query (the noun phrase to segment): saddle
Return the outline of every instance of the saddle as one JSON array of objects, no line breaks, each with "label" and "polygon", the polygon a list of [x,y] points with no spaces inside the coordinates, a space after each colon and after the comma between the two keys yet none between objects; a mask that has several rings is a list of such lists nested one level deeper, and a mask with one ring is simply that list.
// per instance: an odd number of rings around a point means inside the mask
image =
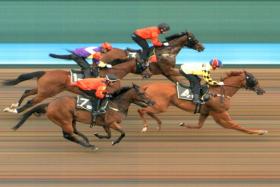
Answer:
[{"label": "saddle", "polygon": [[[186,87],[182,86],[178,81],[176,84],[177,91],[177,95],[178,99],[189,100],[187,101],[192,101],[194,96],[193,95],[192,91],[190,87]],[[201,86],[200,95],[200,100],[203,102],[200,104],[205,104],[210,98],[209,89],[208,85],[203,85]]]},{"label": "saddle", "polygon": [[[93,104],[96,104],[96,102],[92,103],[90,99],[87,97],[80,95],[79,94],[76,98],[76,108],[79,109],[85,110],[93,113],[94,112],[93,109]],[[100,107],[105,109],[105,111],[106,113],[107,109],[109,101],[107,100],[103,100]],[[97,107],[95,106],[94,106],[95,109]]]},{"label": "saddle", "polygon": [[[142,50],[138,49],[134,49],[128,48],[126,50],[128,54],[128,57],[131,58],[139,58],[139,60],[142,55]],[[148,56],[148,63],[152,63],[157,62],[157,58],[155,53],[155,49],[154,47],[150,47],[149,49]]]},{"label": "saddle", "polygon": [[70,77],[71,83],[78,81],[79,80],[81,80],[85,78],[85,77],[82,71],[81,70],[77,70],[71,69],[70,71],[70,75],[71,79]]},{"label": "saddle", "polygon": [[[79,80],[81,80],[85,78],[84,72],[80,70],[71,69],[70,72],[70,77],[71,83],[75,82]],[[91,72],[91,77],[98,77],[98,71],[95,76],[94,72]]]}]

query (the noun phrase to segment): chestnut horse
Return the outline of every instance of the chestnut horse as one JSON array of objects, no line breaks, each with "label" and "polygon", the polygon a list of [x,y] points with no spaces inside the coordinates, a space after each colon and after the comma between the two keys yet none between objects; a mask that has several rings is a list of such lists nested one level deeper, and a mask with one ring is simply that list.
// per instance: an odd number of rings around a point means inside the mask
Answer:
[{"label": "chestnut horse", "polygon": [[[79,94],[81,92],[72,86],[70,86],[71,82],[70,77],[70,72],[62,70],[54,70],[50,71],[41,71],[23,74],[17,77],[17,79],[11,80],[7,80],[2,84],[7,85],[16,85],[19,83],[30,79],[37,78],[37,87],[30,90],[25,90],[23,94],[19,100],[17,104],[12,104],[11,106],[4,109],[5,112],[19,113],[39,103],[47,98],[54,96],[61,92],[65,90],[68,91]],[[105,74],[112,74],[116,75],[120,80],[125,76],[130,73],[138,73],[137,67],[138,67],[137,63],[135,59],[131,59],[131,60],[118,64],[109,69],[102,69],[100,72],[100,76],[105,76]],[[27,97],[36,94],[36,96],[30,100],[24,105],[20,107],[24,99]],[[117,86],[111,89],[115,90],[119,88]]]},{"label": "chestnut horse", "polygon": [[[262,135],[268,132],[264,130],[252,130],[242,127],[234,121],[232,120],[228,111],[230,107],[230,99],[240,88],[244,88],[255,92],[259,95],[266,93],[259,85],[258,81],[252,74],[245,71],[240,72],[233,72],[227,73],[227,76],[223,80],[225,84],[223,87],[217,86],[211,86],[209,90],[211,97],[209,101],[205,104],[201,106],[201,109],[198,123],[196,126],[186,125],[182,123],[181,127],[182,126],[189,128],[201,128],[209,115],[211,115],[216,122],[217,123],[225,128],[233,129],[244,132],[250,134],[255,134]],[[147,114],[157,121],[159,131],[161,127],[161,120],[155,115],[166,111],[169,106],[172,105],[189,112],[193,112],[196,106],[190,101],[182,100],[177,98],[177,93],[175,84],[169,83],[152,83],[141,86],[145,89],[147,94],[155,103],[154,105],[149,107],[143,108],[138,110],[140,116],[144,123],[144,127],[141,132],[147,131],[148,125],[144,114]]]},{"label": "chestnut horse", "polygon": [[[57,125],[61,127],[64,138],[70,141],[74,142],[88,148],[98,149],[94,145],[90,144],[88,138],[83,134],[77,130],[76,126],[76,122],[79,122],[87,124],[91,124],[92,120],[92,116],[90,112],[76,108],[76,97],[65,96],[56,99],[52,101],[48,104],[42,104],[35,107],[29,111],[24,114],[21,119],[13,129],[16,130],[22,126],[23,124],[33,113],[42,114],[46,113],[48,119]],[[107,135],[94,134],[97,138],[111,138],[111,132],[110,128],[118,131],[121,135],[117,139],[112,142],[113,145],[120,142],[125,135],[125,133],[122,129],[120,125],[122,120],[126,117],[130,104],[136,102],[140,102],[147,106],[153,104],[152,101],[145,96],[145,92],[135,85],[132,87],[124,87],[114,93],[112,99],[109,103],[107,109],[107,113],[97,116],[96,125],[103,127]]]}]

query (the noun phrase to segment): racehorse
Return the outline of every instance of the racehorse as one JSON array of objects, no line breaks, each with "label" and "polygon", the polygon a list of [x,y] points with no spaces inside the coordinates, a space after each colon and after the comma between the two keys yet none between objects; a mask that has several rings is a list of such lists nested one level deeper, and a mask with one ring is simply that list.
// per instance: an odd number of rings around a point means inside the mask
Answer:
[{"label": "racehorse", "polygon": [[[11,105],[3,110],[7,112],[19,113],[31,107],[47,98],[54,96],[61,92],[65,90],[70,91],[76,93],[81,93],[77,90],[73,90],[73,88],[69,87],[70,83],[70,74],[68,71],[56,70],[54,71],[43,71],[24,74],[20,75],[17,79],[5,81],[3,85],[15,85],[23,81],[28,80],[33,78],[37,78],[37,88],[29,90],[25,90],[24,93],[17,103]],[[203,46],[195,37],[192,33],[188,32],[182,32],[177,34],[172,35],[166,38],[169,43],[170,47],[164,47],[156,48],[155,50],[159,60],[157,63],[152,63],[150,66],[150,71],[154,74],[163,74],[168,78],[173,81],[181,81],[177,79],[178,73],[173,71],[172,68],[175,67],[175,57],[184,46],[200,51],[204,50]],[[129,73],[141,74],[145,77],[149,76],[149,69],[144,69],[135,58],[133,58],[123,62],[115,64],[112,69],[104,70],[100,73],[101,76],[108,73],[114,74],[121,79]],[[113,48],[110,52],[106,53],[107,60],[113,63],[113,59],[123,59],[127,58],[128,53],[124,50]],[[23,106],[19,107],[22,103],[23,99],[31,95],[34,95],[37,94],[34,98],[30,100]],[[163,64],[161,60],[164,62]]]},{"label": "racehorse", "polygon": [[[181,82],[178,78],[179,74],[175,71],[173,69],[176,63],[176,56],[180,51],[184,47],[190,48],[200,52],[204,50],[204,47],[195,36],[193,33],[185,31],[187,32],[182,32],[174,34],[170,36],[166,37],[166,41],[169,43],[169,47],[159,47],[151,48],[150,51],[154,49],[154,51],[157,57],[157,63],[150,63],[149,68],[150,72],[154,75],[161,74],[165,76],[170,80],[174,82]],[[104,61],[113,65],[119,62],[124,61],[130,57],[128,57],[129,51],[127,50],[121,50],[114,47],[112,50],[104,54],[103,55]]]},{"label": "racehorse", "polygon": [[[88,148],[97,149],[94,145],[90,144],[88,138],[83,134],[77,130],[76,126],[76,122],[79,122],[87,124],[91,124],[92,120],[91,112],[85,110],[77,109],[76,106],[76,97],[65,96],[56,99],[52,101],[48,104],[42,104],[35,107],[29,111],[24,114],[21,119],[13,129],[16,130],[21,127],[26,120],[34,113],[41,114],[46,114],[48,119],[57,125],[61,127],[64,138],[68,140],[76,143]],[[103,127],[107,135],[94,134],[97,138],[111,138],[111,132],[110,128],[117,131],[121,134],[117,139],[112,142],[112,146],[118,143],[125,137],[125,133],[122,129],[120,125],[122,120],[126,117],[130,104],[136,102],[140,102],[147,106],[153,104],[152,101],[145,96],[145,92],[139,88],[136,84],[131,87],[124,87],[114,93],[113,97],[107,106],[107,113],[97,116],[96,125]]]},{"label": "racehorse", "polygon": [[[252,74],[245,71],[232,71],[234,72],[227,73],[226,77],[222,79],[225,85],[221,87],[222,86],[212,86],[208,89],[211,96],[209,101],[202,105],[201,108],[198,124],[195,126],[182,124],[180,125],[189,128],[194,128],[198,129],[202,127],[205,121],[210,114],[217,123],[225,128],[233,129],[244,132],[250,134],[255,134],[262,135],[268,132],[264,130],[251,130],[240,126],[239,124],[232,120],[228,111],[230,107],[230,99],[240,88],[244,88],[256,92],[258,96],[264,94],[265,92],[259,85],[258,81]],[[152,106],[147,107],[137,110],[140,116],[144,123],[144,127],[141,132],[147,131],[148,125],[145,115],[146,113],[151,117],[156,120],[158,125],[159,131],[161,127],[161,120],[155,115],[157,114],[165,112],[170,105],[175,106],[185,111],[192,112],[195,110],[196,106],[190,101],[182,100],[177,97],[176,85],[171,83],[151,83],[142,86],[142,88],[146,90],[147,96],[152,99],[156,103]]]},{"label": "racehorse", "polygon": [[[37,78],[37,87],[32,89],[25,90],[23,94],[17,103],[11,105],[11,106],[4,109],[5,112],[19,113],[39,103],[47,98],[54,96],[61,92],[65,90],[75,93],[80,94],[81,92],[77,89],[71,86],[71,76],[69,71],[59,70],[54,70],[52,71],[39,71],[30,73],[22,74],[13,80],[8,80],[3,83],[5,85],[16,85],[21,82],[35,78]],[[100,76],[105,76],[105,74],[112,74],[116,75],[120,80],[129,73],[139,74],[140,72],[138,69],[138,63],[135,59],[131,59],[131,60],[118,64],[109,69],[104,69],[100,70]],[[20,107],[24,99],[27,97],[36,94],[36,96],[30,100],[24,105]],[[116,90],[119,86],[115,86],[112,90]],[[144,74],[146,73],[141,72]]]}]

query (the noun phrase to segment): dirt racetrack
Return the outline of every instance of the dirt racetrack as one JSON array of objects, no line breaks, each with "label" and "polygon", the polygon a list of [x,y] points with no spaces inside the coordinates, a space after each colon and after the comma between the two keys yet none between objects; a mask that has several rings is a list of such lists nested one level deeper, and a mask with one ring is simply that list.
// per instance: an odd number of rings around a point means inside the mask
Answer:
[{"label": "dirt racetrack", "polygon": [[[34,84],[34,79],[13,87],[0,86],[0,118],[1,122],[0,131],[0,186],[30,187],[52,186],[56,187],[63,186],[71,187],[86,186],[110,186],[114,187],[135,186],[162,186],[229,187],[252,186],[257,187],[280,186],[280,93],[280,70],[276,68],[246,69],[256,76],[267,93],[261,97],[252,92],[241,89],[232,99],[232,107],[230,111],[233,118],[245,127],[265,129],[270,132],[263,136],[249,135],[229,129],[224,129],[216,124],[210,117],[203,128],[199,130],[186,129],[178,126],[178,122],[195,123],[199,117],[170,106],[169,111],[159,116],[163,121],[163,128],[161,132],[156,132],[155,121],[151,121],[150,130],[146,133],[141,133],[142,123],[137,116],[137,106],[132,105],[128,117],[123,123],[127,135],[120,144],[111,147],[111,140],[99,140],[93,136],[93,132],[104,132],[99,126],[90,129],[88,125],[79,124],[78,128],[87,135],[92,143],[100,148],[96,153],[81,147],[64,139],[59,128],[44,117],[37,118],[33,117],[21,128],[15,132],[11,128],[17,121],[19,115],[5,113],[1,110],[18,99],[25,89],[31,88]],[[35,71],[40,69],[3,69],[0,72],[0,80],[13,78],[22,73]],[[149,80],[141,80],[140,76],[130,75],[125,79],[124,84],[132,82],[139,84],[152,81],[167,81],[161,76],[155,76]],[[214,77],[219,78],[223,72],[233,69],[224,69],[216,73]],[[113,132],[113,139],[117,134]]]}]

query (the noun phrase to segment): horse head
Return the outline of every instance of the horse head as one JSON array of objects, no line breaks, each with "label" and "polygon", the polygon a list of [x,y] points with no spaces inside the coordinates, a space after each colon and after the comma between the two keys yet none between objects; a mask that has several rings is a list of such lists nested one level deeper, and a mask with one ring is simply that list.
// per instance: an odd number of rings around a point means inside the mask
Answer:
[{"label": "horse head", "polygon": [[185,46],[189,48],[196,50],[199,52],[203,51],[205,49],[202,43],[197,39],[196,38],[194,34],[190,32],[185,32],[187,37],[187,40],[184,46]]},{"label": "horse head", "polygon": [[138,85],[134,84],[133,85],[132,89],[136,92],[133,93],[135,93],[133,99],[133,103],[143,107],[151,106],[155,104],[154,103],[151,99],[146,96],[145,91],[146,90],[141,90],[141,89]]},{"label": "horse head", "polygon": [[246,71],[244,71],[244,78],[245,76],[243,83],[244,88],[247,89],[251,90],[257,93],[257,95],[263,95],[265,92],[265,90],[261,88],[258,81],[254,76],[253,74]]},{"label": "horse head", "polygon": [[[254,76],[253,74],[246,71],[232,71],[228,73],[227,73],[226,77],[221,80],[225,82],[225,86],[240,88],[244,88],[250,90],[251,90],[257,93],[257,95],[263,95],[265,92],[265,90],[261,88],[258,81]],[[235,77],[240,77],[237,79],[231,79]],[[234,80],[236,81],[233,81]]]},{"label": "horse head", "polygon": [[205,49],[202,43],[197,39],[193,33],[186,31],[187,32],[182,32],[166,37],[166,40],[171,44],[169,45],[174,46],[178,45],[183,47],[187,47],[195,50],[199,52],[203,51]]}]

